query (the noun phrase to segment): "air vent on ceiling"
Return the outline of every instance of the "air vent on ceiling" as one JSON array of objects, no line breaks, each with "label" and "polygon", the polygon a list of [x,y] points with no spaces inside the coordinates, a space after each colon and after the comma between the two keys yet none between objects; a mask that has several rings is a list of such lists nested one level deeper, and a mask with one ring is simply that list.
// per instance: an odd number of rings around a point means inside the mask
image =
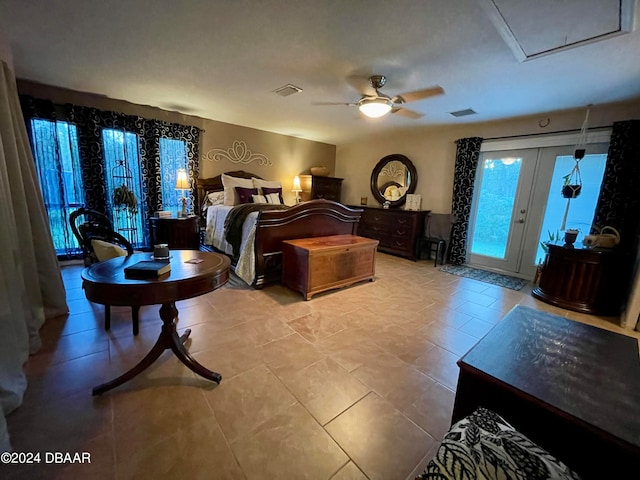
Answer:
[{"label": "air vent on ceiling", "polygon": [[291,84],[287,84],[287,85],[281,87],[273,91],[275,93],[280,96],[285,97],[302,91],[302,89],[298,87]]},{"label": "air vent on ceiling", "polygon": [[477,112],[470,108],[466,109],[452,112],[448,112],[453,116],[456,117],[460,117],[477,114]]}]

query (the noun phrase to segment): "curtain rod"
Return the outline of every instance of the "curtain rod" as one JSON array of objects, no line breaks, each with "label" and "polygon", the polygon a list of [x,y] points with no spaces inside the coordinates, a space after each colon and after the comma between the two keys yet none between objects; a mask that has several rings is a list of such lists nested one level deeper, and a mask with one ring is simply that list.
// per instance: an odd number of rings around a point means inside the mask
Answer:
[{"label": "curtain rod", "polygon": [[[569,129],[567,130],[560,130],[541,133],[537,133],[521,135],[516,135],[501,137],[495,137],[483,138],[483,141],[503,140],[516,139],[523,139],[533,137],[539,137],[547,135],[553,135],[573,133],[578,133],[582,130],[578,129]],[[606,126],[600,126],[586,129],[588,132],[609,129],[613,128],[613,125],[608,125]]]}]

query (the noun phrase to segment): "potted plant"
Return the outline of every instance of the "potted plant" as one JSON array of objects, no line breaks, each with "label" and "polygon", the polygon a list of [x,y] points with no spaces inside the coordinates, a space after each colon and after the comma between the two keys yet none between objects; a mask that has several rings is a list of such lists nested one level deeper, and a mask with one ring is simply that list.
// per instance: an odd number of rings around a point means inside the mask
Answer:
[{"label": "potted plant", "polygon": [[129,214],[136,214],[138,207],[138,202],[136,197],[133,191],[124,184],[120,186],[115,188],[113,192],[113,203],[114,207],[118,210],[122,209],[126,210]]}]

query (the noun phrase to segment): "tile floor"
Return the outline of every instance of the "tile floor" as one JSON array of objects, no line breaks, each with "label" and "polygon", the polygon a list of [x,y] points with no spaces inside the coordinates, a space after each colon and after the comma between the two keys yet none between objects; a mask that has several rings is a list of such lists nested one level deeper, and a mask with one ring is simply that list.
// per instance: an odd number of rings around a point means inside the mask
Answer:
[{"label": "tile floor", "polygon": [[167,352],[143,375],[100,397],[91,397],[91,388],[118,375],[138,361],[153,345],[159,330],[158,307],[142,307],[139,337],[132,337],[129,308],[113,308],[111,332],[103,331],[103,307],[86,301],[81,287],[80,266],[63,267],[70,316],[49,320],[41,330],[44,348],[29,360],[26,368],[29,382],[23,405],[7,418],[14,450],[24,452],[90,452],[91,465],[0,466],[0,477],[8,479],[180,479],[410,479],[424,468],[449,425],[458,373],[456,361],[517,303],[527,305],[640,338],[640,333],[622,330],[610,319],[577,314],[536,301],[530,294],[530,287],[518,292],[443,273],[427,261],[414,262],[379,253],[375,280],[317,296],[305,303],[299,294],[277,285],[261,290],[225,287],[206,295],[178,303],[180,332],[188,326],[193,330],[187,347],[200,363],[224,375],[219,387],[196,376]]}]

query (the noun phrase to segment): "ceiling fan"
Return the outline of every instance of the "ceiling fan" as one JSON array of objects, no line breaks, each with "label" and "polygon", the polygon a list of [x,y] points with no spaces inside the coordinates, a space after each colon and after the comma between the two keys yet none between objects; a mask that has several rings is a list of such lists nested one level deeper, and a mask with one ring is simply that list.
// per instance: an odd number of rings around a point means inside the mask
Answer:
[{"label": "ceiling fan", "polygon": [[355,103],[339,102],[322,102],[314,103],[314,105],[338,105],[357,106],[362,113],[371,118],[376,118],[384,116],[388,113],[392,113],[415,119],[420,118],[424,115],[415,111],[402,107],[403,104],[442,94],[444,94],[444,90],[438,86],[400,94],[391,97],[378,91],[386,84],[387,78],[383,75],[371,75],[368,80],[375,93],[373,94],[363,93],[359,101]]}]

